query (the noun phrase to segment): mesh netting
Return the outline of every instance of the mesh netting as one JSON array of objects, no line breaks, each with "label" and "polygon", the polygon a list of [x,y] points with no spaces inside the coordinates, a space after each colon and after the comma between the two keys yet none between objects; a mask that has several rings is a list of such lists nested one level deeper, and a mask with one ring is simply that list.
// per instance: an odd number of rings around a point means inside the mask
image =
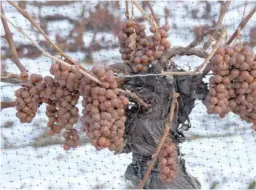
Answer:
[{"label": "mesh netting", "polygon": [[[105,149],[98,151],[90,143],[82,129],[82,125],[79,121],[76,127],[79,132],[80,138],[79,147],[66,151],[62,147],[65,140],[61,135],[48,136],[46,106],[42,104],[31,124],[21,123],[15,115],[15,108],[2,109],[1,113],[1,178],[0,185],[1,189],[98,189],[113,188],[117,189],[136,188],[124,176],[126,168],[132,161],[132,154],[115,154]],[[255,165],[256,155],[255,145],[256,141],[255,131],[251,129],[251,124],[241,120],[237,115],[230,113],[222,119],[215,115],[209,115],[204,105],[198,100],[190,116],[191,128],[185,133],[186,141],[180,144],[180,150],[186,162],[187,172],[198,178],[203,188],[256,188],[256,169]],[[80,2],[70,1],[34,1],[30,2],[22,1],[17,3],[30,14],[50,37],[52,41],[57,43],[61,49],[88,69],[96,65],[107,65],[122,62],[120,54],[117,35],[121,22],[126,20],[125,2],[91,1]],[[150,2],[161,26],[167,22],[171,27],[168,38],[172,46],[186,46],[197,36],[198,32],[214,26],[218,18],[220,6],[220,2],[174,1],[157,2]],[[49,70],[53,61],[45,57],[20,33],[16,31],[13,27],[9,26],[13,34],[13,38],[21,61],[30,73],[37,73],[45,76],[50,74]],[[227,28],[228,37],[234,32],[244,16],[256,5],[254,1],[232,1],[223,21],[223,25]],[[16,9],[6,2],[1,3],[5,12],[5,16],[18,26],[22,28],[47,51],[54,55],[58,53],[49,47],[42,36],[32,28],[30,22],[23,17]],[[11,59],[11,53],[7,41],[1,38],[1,66],[3,70],[13,73],[19,73],[18,69]],[[237,42],[255,46],[255,30],[256,20],[253,16],[242,32]],[[186,70],[193,69],[202,63],[203,59],[195,56],[177,56],[172,60],[180,67]],[[20,85],[1,82],[1,101],[13,101],[15,97],[14,91],[18,89]],[[138,22],[146,24],[149,32],[149,24],[143,18],[138,10],[129,3],[130,16],[134,17]],[[149,5],[145,2],[139,2],[146,12],[150,13]],[[78,106],[81,114],[83,109],[80,98]],[[1,35],[5,34],[1,24]]]}]

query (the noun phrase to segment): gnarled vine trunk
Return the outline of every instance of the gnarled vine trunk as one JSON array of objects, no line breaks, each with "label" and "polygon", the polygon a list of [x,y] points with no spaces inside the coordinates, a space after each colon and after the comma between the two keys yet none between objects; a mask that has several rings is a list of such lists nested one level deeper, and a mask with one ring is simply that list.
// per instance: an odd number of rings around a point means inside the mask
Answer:
[{"label": "gnarled vine trunk", "polygon": [[179,126],[185,123],[185,121],[190,121],[188,116],[193,108],[196,98],[203,99],[207,91],[207,87],[202,81],[202,77],[198,75],[196,76],[186,76],[172,77],[158,76],[138,77],[127,80],[124,86],[125,88],[134,92],[146,101],[151,103],[152,107],[148,110],[145,110],[141,107],[137,105],[128,110],[126,126],[126,145],[122,153],[132,152],[133,156],[133,162],[128,167],[125,173],[125,178],[137,186],[142,178],[152,157],[152,156],[158,145],[164,132],[164,124],[168,117],[172,98],[171,94],[175,91],[181,95],[178,99],[178,107],[172,124],[172,128],[170,132],[170,136],[177,146],[178,156],[177,162],[178,170],[176,179],[170,184],[164,184],[160,179],[159,170],[157,165],[153,168],[147,182],[143,188],[158,189],[196,189],[201,187],[200,182],[194,177],[187,173],[184,160],[181,156],[178,146],[185,138]]}]

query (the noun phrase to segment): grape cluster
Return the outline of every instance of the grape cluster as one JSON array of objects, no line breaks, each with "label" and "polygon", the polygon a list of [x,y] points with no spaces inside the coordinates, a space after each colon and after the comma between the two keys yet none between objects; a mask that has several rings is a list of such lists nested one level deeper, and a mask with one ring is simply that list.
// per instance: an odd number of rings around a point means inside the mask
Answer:
[{"label": "grape cluster", "polygon": [[15,92],[16,98],[16,108],[17,112],[16,115],[20,120],[21,123],[29,123],[32,121],[36,114],[38,106],[39,106],[39,96],[38,91],[40,90],[41,86],[35,84],[40,84],[43,79],[40,75],[38,75],[34,74],[30,76],[30,82],[26,83],[24,87],[19,89]]},{"label": "grape cluster", "polygon": [[105,148],[107,147],[111,150],[116,150],[121,148],[124,142],[124,134],[126,117],[125,114],[125,105],[127,105],[129,101],[126,97],[119,93],[117,81],[114,77],[114,73],[110,70],[106,71],[104,67],[94,67],[92,70],[93,74],[97,76],[101,83],[100,85],[93,81],[92,81],[81,74],[79,66],[75,65],[67,66],[57,62],[51,65],[50,72],[54,77],[48,76],[42,77],[41,75],[33,74],[30,76],[30,80],[21,88],[16,91],[16,102],[17,116],[22,123],[31,121],[35,117],[38,106],[43,103],[47,103],[46,110],[46,114],[49,120],[47,124],[50,129],[49,135],[53,135],[64,130],[63,136],[65,137],[66,141],[63,147],[66,150],[77,147],[79,138],[77,130],[74,128],[74,124],[77,123],[79,116],[79,111],[76,105],[80,96],[84,97],[83,98],[82,104],[84,108],[83,113],[82,122],[89,138],[97,149]]},{"label": "grape cluster", "polygon": [[[61,86],[58,80],[56,80],[50,76],[45,76],[44,78],[40,75],[36,74],[32,74],[29,81],[21,88],[16,91],[16,102],[17,116],[22,123],[26,122],[30,123],[35,116],[37,111],[38,106],[43,102],[47,104],[46,110],[46,114],[49,120],[47,124],[50,129],[49,134],[52,135],[56,133],[60,133],[64,128],[68,131],[72,129],[74,124],[78,122],[77,121],[79,116],[78,111],[79,111],[76,106],[79,96],[78,94],[70,90],[63,86]],[[78,142],[68,144],[70,137],[67,137],[65,147],[77,147]],[[74,136],[72,131],[72,135]]]},{"label": "grape cluster", "polygon": [[84,77],[81,82],[80,94],[83,94],[83,99],[82,104],[84,108],[83,111],[83,116],[81,120],[89,138],[94,146],[98,149],[107,148],[107,147],[111,150],[117,150],[121,148],[123,144],[124,140],[125,123],[126,119],[124,106],[128,104],[128,99],[120,94],[117,88],[117,83],[114,77],[113,72],[109,70],[107,71],[102,67],[94,67],[92,71],[99,79],[103,83],[100,85]]},{"label": "grape cluster", "polygon": [[177,153],[176,146],[173,142],[169,140],[170,141],[166,141],[162,148],[162,149],[159,155],[159,165],[158,165],[160,172],[160,179],[165,183],[170,183],[176,178],[177,172],[177,163],[176,165]]},{"label": "grape cluster", "polygon": [[53,127],[57,123],[67,130],[70,130],[75,123],[77,123],[79,114],[78,113],[79,111],[76,105],[78,101],[79,96],[64,88],[60,89],[62,88],[58,87],[55,93],[63,93],[63,95],[58,99],[53,100],[51,99],[48,106],[47,107],[47,111],[46,113],[49,119],[48,125],[49,127]]},{"label": "grape cluster", "polygon": [[63,135],[65,137],[66,141],[63,147],[66,150],[70,149],[70,147],[74,148],[78,146],[78,141],[79,137],[77,133],[77,130],[72,127],[77,123],[79,115],[79,111],[76,105],[78,101],[79,97],[78,91],[82,77],[83,77],[79,70],[79,66],[74,66],[74,65],[70,67],[57,62],[52,64],[50,69],[50,73],[54,76],[54,81],[56,85],[56,91],[52,94],[56,96],[55,97],[53,102],[47,106],[47,113],[46,113],[49,118],[48,126],[51,128],[50,134],[59,133],[62,129],[66,129]]},{"label": "grape cluster", "polygon": [[80,82],[83,76],[82,75],[80,71],[80,67],[77,65],[68,66],[61,64],[58,62],[52,64],[50,69],[50,73],[55,76],[55,81],[62,87],[66,87],[68,90],[73,91],[77,91],[80,85]]},{"label": "grape cluster", "polygon": [[[62,87],[58,87],[55,93],[55,97],[57,97],[56,95],[57,93],[59,98],[54,100],[50,100],[49,104],[47,106],[46,114],[49,119],[48,124],[47,122],[48,128],[49,126],[51,130],[50,130],[49,134],[52,135],[56,133],[60,133],[64,128],[66,132],[62,135],[66,138],[66,142],[64,145],[64,149],[68,150],[70,147],[74,148],[79,145],[78,144],[78,137],[77,133],[76,135],[74,134],[78,132],[74,129],[73,128],[75,123],[77,123],[79,115],[79,111],[76,105],[78,101],[79,96],[78,95],[73,93],[67,89]],[[77,136],[73,138],[72,136]]]},{"label": "grape cluster", "polygon": [[129,20],[123,24],[121,30],[118,35],[119,40],[120,44],[120,50],[121,56],[124,61],[132,66],[134,72],[139,72],[147,70],[149,64],[153,61],[159,59],[164,51],[170,47],[170,43],[167,39],[167,33],[170,29],[169,25],[165,25],[160,28],[151,27],[150,30],[153,35],[147,36],[145,30],[146,28],[144,24],[137,23],[133,20]]},{"label": "grape cluster", "polygon": [[242,119],[256,124],[256,64],[255,55],[250,47],[246,46],[244,47],[237,45],[232,47],[227,46],[218,48],[214,56],[211,60],[211,69],[214,75],[210,79],[210,91],[206,99],[206,104],[208,113],[210,114],[214,113],[219,115],[221,117],[225,117],[226,114],[231,111],[239,115]]}]

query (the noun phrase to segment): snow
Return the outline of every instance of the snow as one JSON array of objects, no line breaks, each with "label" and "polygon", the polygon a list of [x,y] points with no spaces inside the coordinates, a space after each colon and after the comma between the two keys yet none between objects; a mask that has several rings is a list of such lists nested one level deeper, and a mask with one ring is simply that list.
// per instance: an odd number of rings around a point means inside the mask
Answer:
[{"label": "snow", "polygon": [[[106,150],[96,151],[94,147],[88,144],[82,145],[78,148],[65,152],[60,145],[55,145],[39,148],[35,148],[25,145],[33,142],[33,138],[41,133],[45,127],[46,120],[41,118],[41,126],[34,126],[38,120],[38,116],[31,125],[27,124],[20,125],[17,120],[10,111],[3,110],[2,116],[4,116],[2,122],[10,120],[15,122],[14,127],[7,129],[1,129],[9,142],[22,148],[6,149],[2,149],[1,154],[1,178],[0,187],[7,189],[16,188],[35,189],[39,187],[42,189],[53,188],[90,189],[100,185],[104,188],[124,189],[127,184],[123,176],[126,168],[131,161],[131,154],[114,155],[110,151]],[[215,138],[211,137],[197,140],[191,140],[181,144],[181,150],[186,161],[187,171],[199,179],[203,189],[208,189],[213,182],[227,179],[218,188],[243,189],[247,187],[249,182],[255,178],[256,172],[254,165],[256,157],[255,145],[256,141],[255,134],[250,128],[248,124],[235,118],[236,123],[232,126],[227,127],[236,116],[229,114],[226,119],[220,119],[214,116],[210,116],[206,115],[205,109],[201,103],[198,103],[191,115],[192,130],[187,134],[188,138],[190,133],[201,135],[220,135],[224,133],[230,133],[231,136]],[[207,118],[210,122],[206,125]],[[243,131],[233,129],[245,129]]]},{"label": "snow", "polygon": [[[202,184],[203,189],[208,189],[213,182],[218,181],[220,182],[224,179],[228,180],[223,182],[216,188],[241,189],[245,189],[248,187],[248,183],[255,179],[256,171],[254,160],[256,159],[256,149],[255,151],[256,136],[255,132],[250,129],[250,124],[240,120],[238,117],[233,114],[228,114],[225,119],[221,119],[213,115],[207,115],[205,107],[200,103],[198,103],[190,115],[192,128],[189,132],[199,135],[208,135],[212,137],[199,139],[200,140],[187,141],[181,144],[181,151],[185,154],[184,159],[186,159],[188,171],[195,176],[197,176]],[[218,136],[223,134],[229,134],[225,137],[213,137],[214,136]]]},{"label": "snow", "polygon": [[[1,122],[1,153],[0,189],[81,189],[104,188],[123,189],[132,187],[124,178],[124,173],[132,158],[131,154],[115,155],[107,150],[96,151],[94,147],[88,144],[83,144],[74,150],[64,151],[61,145],[54,144],[44,147],[35,148],[31,146],[35,139],[47,130],[45,111],[45,106],[41,106],[38,114],[31,124],[20,124],[15,115],[15,109],[6,109],[0,112]],[[186,141],[180,145],[186,161],[187,171],[199,179],[203,189],[209,189],[213,182],[219,183],[216,188],[245,189],[251,181],[256,179],[256,170],[255,166],[256,154],[256,136],[248,123],[240,120],[238,116],[231,114],[222,119],[214,115],[208,115],[204,106],[198,101],[190,116],[192,128],[185,134],[188,138],[194,135],[212,136]],[[197,23],[192,19],[188,20],[186,16],[187,12],[182,7],[182,2],[175,2],[171,12],[173,16],[169,19],[169,23],[176,23],[179,28],[171,30],[169,38],[173,46],[186,46],[191,42],[193,35],[189,29],[196,25],[207,23],[204,19]],[[39,73],[43,75],[49,75],[49,69],[52,61],[44,56],[36,59],[20,59],[32,73]],[[95,64],[105,64],[116,63],[121,61],[118,49],[110,50],[106,49],[93,53]],[[30,23],[16,13],[7,3],[2,3],[6,12],[6,16],[23,28],[35,39],[35,34],[30,27]],[[81,14],[80,9],[81,5],[77,2],[74,7],[68,6],[63,9],[58,7],[43,9],[42,15],[53,15],[56,11],[60,14],[69,15],[74,19]],[[224,24],[234,23],[228,29],[229,36],[240,22],[243,9],[239,8],[226,15]],[[186,69],[194,68],[201,63],[203,59],[193,57],[176,57],[175,61]],[[1,100],[11,100],[15,99],[13,91],[20,87],[0,83],[1,91]],[[50,38],[54,39],[56,31],[65,36],[69,27],[68,22],[56,23],[52,22],[48,30],[52,31]],[[100,40],[103,35],[106,40],[118,40],[115,36],[105,33],[98,33],[96,37]],[[152,6],[159,13],[169,2],[157,2]],[[17,67],[10,61],[6,61],[7,71],[18,73]],[[75,59],[81,61],[87,52],[68,53]],[[15,42],[29,43],[22,35],[15,32],[14,38]],[[85,46],[89,46],[93,33],[84,32]],[[122,9],[114,13],[124,16],[124,2],[121,2]],[[231,9],[242,3],[241,1],[232,1]],[[213,7],[215,18],[218,11],[218,5],[216,2]],[[248,27],[255,26],[256,22],[254,18],[248,23]],[[7,121],[13,121],[13,127],[4,127]],[[197,4],[190,2],[186,2],[191,8],[195,8]],[[37,15],[37,10],[32,6],[28,9]],[[248,28],[242,34],[243,39],[248,35]],[[251,4],[246,7],[246,14],[252,8]],[[136,8],[133,14],[140,15]],[[91,3],[89,8],[93,9],[95,4]],[[227,137],[220,136],[227,133]],[[85,67],[92,68],[91,64]],[[198,14],[203,14],[201,10]]]},{"label": "snow", "polygon": [[105,188],[113,188],[117,189],[121,188],[125,188],[125,181],[123,175],[126,168],[131,159],[131,154],[125,155],[119,155],[117,156],[106,150],[96,151],[94,147],[90,145],[86,145],[67,152],[60,146],[47,146],[49,147],[35,149],[30,147],[4,151],[2,153],[1,167],[2,169],[0,173],[1,177],[0,187],[6,189],[11,189],[15,188],[19,189],[23,188],[28,189],[46,189],[50,188],[57,189],[61,188],[82,189],[90,189],[99,185]]}]

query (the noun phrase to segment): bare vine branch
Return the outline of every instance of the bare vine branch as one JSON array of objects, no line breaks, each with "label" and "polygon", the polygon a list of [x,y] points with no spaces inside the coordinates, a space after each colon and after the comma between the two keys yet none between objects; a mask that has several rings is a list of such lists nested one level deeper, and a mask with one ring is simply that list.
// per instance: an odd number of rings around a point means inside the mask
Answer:
[{"label": "bare vine branch", "polygon": [[189,49],[182,47],[174,47],[176,48],[171,48],[167,51],[161,56],[160,62],[164,64],[170,59],[175,56],[180,55],[184,55],[189,56],[194,55],[202,58],[206,58],[208,55],[209,54],[205,51],[200,49]]},{"label": "bare vine branch", "polygon": [[246,0],[245,3],[243,12],[243,16],[242,19],[244,19],[246,10],[248,3],[248,1]]},{"label": "bare vine branch", "polygon": [[[38,43],[33,40],[23,29],[16,26],[12,23],[9,19],[5,18],[16,30],[23,34],[26,38],[30,40],[30,42],[34,45],[41,51],[43,55],[62,64],[68,67],[72,67],[72,65],[70,65],[70,64],[66,62],[61,59],[58,58],[51,55],[42,48],[41,47]],[[96,79],[96,77],[89,73],[84,71],[85,70],[80,69],[80,71],[83,75],[87,77],[93,81],[99,84],[101,84],[101,83],[97,77]],[[2,12],[1,14],[1,18],[3,18]]]},{"label": "bare vine branch", "polygon": [[[209,54],[205,51],[201,49],[197,49],[193,48],[191,49],[187,49],[187,47],[174,47],[176,48],[171,48],[163,54],[160,60],[160,63],[165,64],[166,64],[168,60],[169,60],[175,56],[180,55],[192,56],[193,55],[197,56],[201,58],[206,58],[204,59],[210,60],[211,57],[209,57]],[[161,73],[155,74],[145,74],[127,75],[119,75],[116,77],[121,78],[131,78],[138,77],[157,76],[172,76],[177,75],[175,76],[188,75],[194,75],[199,74],[198,71],[198,69],[196,69],[196,70],[180,72],[170,71],[162,71]],[[209,61],[204,61],[203,64],[206,62],[208,62]],[[214,51],[212,54],[213,54],[216,52]]]},{"label": "bare vine branch", "polygon": [[10,4],[20,12],[23,16],[29,20],[33,27],[34,27],[42,34],[45,39],[52,47],[56,49],[56,50],[59,54],[60,55],[62,56],[70,62],[75,65],[79,64],[71,58],[62,51],[57,45],[53,43],[49,37],[41,28],[28,13],[13,2],[8,0],[6,1]]},{"label": "bare vine branch", "polygon": [[0,110],[7,109],[5,108],[15,107],[16,106],[16,102],[14,101],[10,102],[1,102],[1,109]]},{"label": "bare vine branch", "polygon": [[148,178],[153,167],[163,146],[167,137],[168,137],[170,129],[171,129],[172,123],[174,116],[175,108],[177,104],[177,99],[179,96],[179,94],[175,92],[174,92],[172,96],[172,101],[170,109],[170,113],[169,118],[165,124],[165,128],[164,133],[155,152],[154,155],[153,157],[152,155],[152,159],[144,175],[142,180],[141,180],[139,184],[138,189],[143,189],[144,185],[148,179]]},{"label": "bare vine branch", "polygon": [[256,11],[256,7],[254,7],[245,18],[241,21],[236,30],[231,36],[227,42],[225,43],[228,45],[230,45],[237,36],[241,30],[245,27],[248,22],[252,17],[255,13]]},{"label": "bare vine branch", "polygon": [[23,79],[22,81],[19,75],[8,72],[4,71],[6,72],[1,72],[1,82],[3,82],[13,84],[22,84],[20,83],[25,82]]},{"label": "bare vine branch", "polygon": [[204,61],[199,67],[197,67],[196,71],[200,72],[198,73],[203,73],[203,72],[207,66],[210,60],[213,56],[217,50],[221,43],[222,39],[226,36],[227,32],[225,29],[224,31],[222,31],[221,35],[215,45],[212,51]]},{"label": "bare vine branch", "polygon": [[153,73],[146,74],[142,74],[126,75],[119,75],[115,78],[132,78],[141,77],[156,76],[175,76],[190,75],[194,75],[198,74],[194,71],[186,71],[182,72],[168,71],[162,71],[162,72],[157,74]]},{"label": "bare vine branch", "polygon": [[[226,35],[227,31],[225,30],[223,30],[211,53],[209,54],[201,50],[199,50],[184,48],[171,49],[171,50],[165,53],[161,59],[161,63],[165,63],[174,56],[177,55],[196,55],[203,58],[206,58],[203,63],[194,70],[193,71],[179,72],[172,72],[166,71],[168,72],[163,72],[160,74],[167,75],[189,75],[202,74],[209,62],[212,57],[213,56],[220,45],[222,40]],[[206,56],[207,54],[207,58]]]},{"label": "bare vine branch", "polygon": [[140,5],[134,0],[130,0],[135,7],[140,11],[143,16],[150,24],[152,26],[157,29],[158,29],[158,25],[157,24],[152,17],[154,16],[150,15],[150,16],[147,14],[146,13]]},{"label": "bare vine branch", "polygon": [[9,45],[11,52],[12,56],[12,60],[16,65],[19,69],[24,77],[25,79],[28,76],[27,71],[27,70],[23,65],[20,60],[19,56],[15,47],[14,42],[12,35],[12,34],[6,21],[6,16],[5,18],[4,12],[2,6],[2,2],[0,3],[1,9],[1,19],[5,33],[5,38],[7,41]]},{"label": "bare vine branch", "polygon": [[128,1],[125,1],[125,5],[126,11],[125,10],[126,19],[130,19],[129,12],[129,10]]},{"label": "bare vine branch", "polygon": [[141,105],[146,108],[149,108],[150,106],[150,104],[148,104],[135,93],[127,91],[120,89],[118,89],[120,93],[121,93],[130,97],[134,99]]},{"label": "bare vine branch", "polygon": [[[68,67],[72,67],[73,66],[66,62],[61,59],[58,58],[51,55],[42,48],[41,49],[40,45],[31,38],[29,36],[22,28],[19,28],[12,23],[11,21],[6,18],[7,21],[17,30],[23,34],[26,38],[30,40],[30,42],[34,45],[41,51],[43,55],[60,63]],[[127,92],[121,89],[119,89],[119,91],[136,100],[143,106],[145,106],[147,109],[149,106],[149,104],[145,103],[142,99],[135,94],[131,92]],[[83,71],[85,70],[80,69],[79,71],[85,76],[92,80],[93,81],[99,84],[102,84],[100,80],[91,74],[87,72]],[[2,13],[1,16],[2,17],[3,17]]]},{"label": "bare vine branch", "polygon": [[[32,39],[27,35],[25,31],[22,30],[22,28],[19,28],[14,25],[11,21],[6,18],[7,21],[16,29],[29,39],[33,45],[34,45],[41,51],[43,55],[60,63],[68,67],[70,67],[72,66],[68,63],[58,58],[51,55],[42,48]],[[146,103],[139,97],[135,94],[134,93],[125,91],[121,89],[119,89],[120,92],[130,97],[136,99],[138,103],[147,108],[150,106],[150,105]],[[100,80],[99,82],[99,79],[89,73],[85,72],[84,70],[80,69],[80,72],[85,76],[97,83],[100,84],[102,84]],[[2,18],[2,13],[1,16]]]},{"label": "bare vine branch", "polygon": [[[226,0],[226,2],[225,3],[221,5],[220,10],[220,12],[216,26],[216,28],[220,28],[221,26],[225,15],[228,10],[229,7],[231,3],[231,0]],[[213,38],[209,38],[207,42],[205,43],[203,48],[206,50],[208,49],[214,40]],[[216,30],[213,35],[214,36],[216,36],[218,32],[217,30]]]},{"label": "bare vine branch", "polygon": [[155,22],[155,24],[156,22],[158,26],[159,25],[159,21],[158,23],[159,19],[158,21],[157,17],[155,13],[149,0],[147,2],[147,3],[149,7],[151,14]]},{"label": "bare vine branch", "polygon": [[231,3],[231,0],[227,0],[223,5],[221,5],[220,9],[220,13],[218,19],[216,27],[222,26],[221,25],[222,23],[225,15],[228,10],[229,7]]}]

